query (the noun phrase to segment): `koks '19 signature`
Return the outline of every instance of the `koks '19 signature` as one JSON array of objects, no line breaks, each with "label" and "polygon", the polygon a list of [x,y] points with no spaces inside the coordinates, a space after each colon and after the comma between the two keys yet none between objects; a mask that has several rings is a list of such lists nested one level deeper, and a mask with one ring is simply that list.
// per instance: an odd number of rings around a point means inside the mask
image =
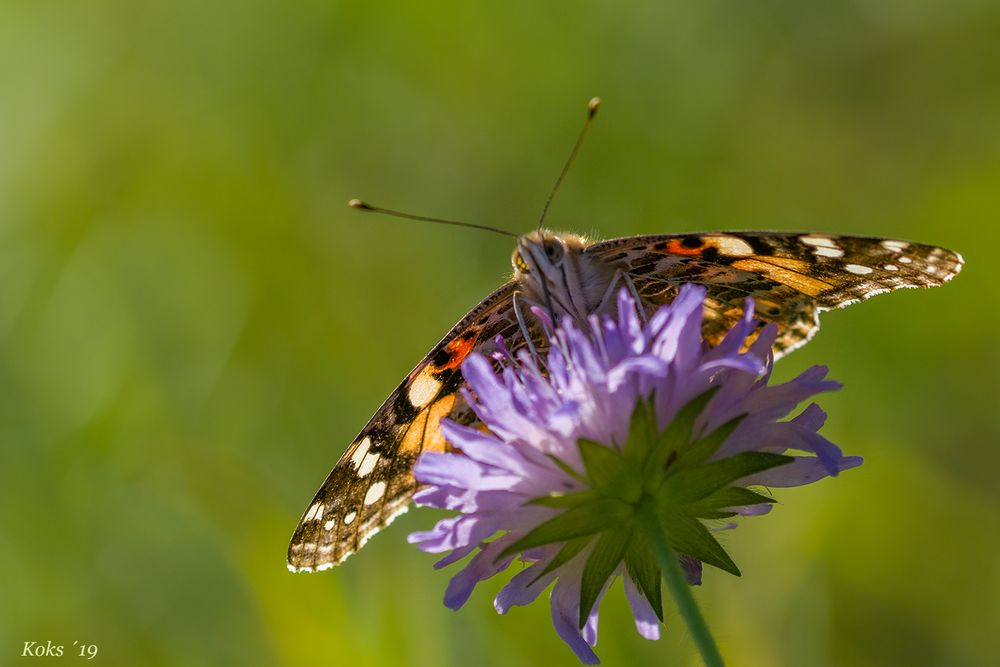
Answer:
[{"label": "koks '19 signature", "polygon": [[65,653],[65,645],[53,643],[50,639],[43,643],[36,641],[24,641],[22,650],[21,657],[63,657],[65,654],[85,658],[89,660],[96,657],[99,649],[97,645],[75,641],[71,644],[71,653]]}]

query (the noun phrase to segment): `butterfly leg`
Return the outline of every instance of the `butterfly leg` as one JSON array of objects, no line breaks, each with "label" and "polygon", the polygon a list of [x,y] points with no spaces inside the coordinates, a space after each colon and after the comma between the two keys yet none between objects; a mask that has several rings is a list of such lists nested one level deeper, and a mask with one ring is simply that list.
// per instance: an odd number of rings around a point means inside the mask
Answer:
[{"label": "butterfly leg", "polygon": [[604,312],[607,307],[614,299],[615,290],[619,282],[623,278],[624,274],[621,269],[616,269],[609,284],[598,305],[595,311],[598,312]]},{"label": "butterfly leg", "polygon": [[620,282],[623,282],[630,292],[637,306],[638,313],[644,325],[647,321],[647,317],[637,290],[630,276],[621,269],[617,269],[614,274],[597,308],[597,312],[607,312],[609,305],[616,299],[616,290]]},{"label": "butterfly leg", "polygon": [[520,294],[516,293],[512,297],[513,308],[515,313],[519,328],[533,359],[537,365],[539,361],[539,356],[535,346],[529,329],[524,318],[521,308],[521,301]]},{"label": "butterfly leg", "polygon": [[632,297],[634,300],[641,320],[644,324],[648,323],[646,310],[635,286],[634,282],[629,274],[623,273],[623,279],[630,292]]}]

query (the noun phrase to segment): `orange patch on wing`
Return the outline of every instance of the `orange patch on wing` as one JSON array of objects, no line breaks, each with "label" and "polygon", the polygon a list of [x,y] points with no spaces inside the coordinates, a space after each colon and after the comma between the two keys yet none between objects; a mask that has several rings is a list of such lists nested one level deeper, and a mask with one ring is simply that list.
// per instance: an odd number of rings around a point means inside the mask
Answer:
[{"label": "orange patch on wing", "polygon": [[[729,257],[751,256],[754,251],[748,242],[736,236],[730,235],[710,235],[706,236],[694,236],[671,239],[664,244],[655,244],[652,250],[663,253],[696,257],[701,255],[709,248],[715,249],[722,255]],[[697,245],[686,245],[684,241],[696,240]]]},{"label": "orange patch on wing", "polygon": [[446,345],[445,350],[449,356],[448,360],[444,365],[434,367],[435,372],[458,368],[474,347],[478,339],[478,331],[466,332],[473,335],[467,335],[463,337],[459,337],[451,341]]},{"label": "orange patch on wing", "polygon": [[770,264],[774,264],[786,268],[790,270],[802,272],[808,271],[810,267],[810,263],[802,260],[791,258],[775,256],[768,256],[764,261]]},{"label": "orange patch on wing", "polygon": [[440,421],[450,413],[457,400],[457,394],[453,393],[441,397],[421,412],[411,424],[401,442],[399,448],[399,453],[417,455],[424,451],[443,452],[446,448],[446,441],[440,432]]},{"label": "orange patch on wing", "polygon": [[742,259],[732,263],[733,267],[740,270],[763,275],[775,281],[793,288],[810,296],[815,296],[831,288],[830,283],[807,276],[788,268],[770,263],[770,257],[765,261],[754,258]]},{"label": "orange patch on wing", "polygon": [[696,256],[702,254],[703,246],[693,248],[684,246],[680,239],[672,239],[667,242],[666,250],[661,251],[670,254],[676,254],[692,256]]}]

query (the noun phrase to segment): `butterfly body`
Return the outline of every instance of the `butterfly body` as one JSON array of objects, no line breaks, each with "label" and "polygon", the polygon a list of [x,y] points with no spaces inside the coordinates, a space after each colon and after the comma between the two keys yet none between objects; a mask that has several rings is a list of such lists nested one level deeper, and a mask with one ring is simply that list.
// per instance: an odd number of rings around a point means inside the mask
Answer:
[{"label": "butterfly body", "polygon": [[540,330],[527,315],[533,305],[557,317],[569,317],[581,322],[594,313],[612,312],[619,288],[629,288],[648,313],[673,300],[682,284],[692,282],[707,286],[703,335],[714,345],[742,315],[746,297],[753,297],[758,320],[779,327],[774,352],[777,357],[805,343],[817,331],[819,313],[900,288],[939,286],[961,271],[962,257],[944,248],[897,240],[809,233],[765,232],[728,232],[630,237],[592,243],[580,236],[539,229],[519,238],[512,259],[514,275],[464,317],[397,387],[339,460],[301,519],[289,545],[288,564],[292,571],[323,570],[342,561],[406,508],[417,485],[411,470],[422,451],[443,451],[447,446],[437,427],[443,417],[469,422],[474,420],[461,398],[461,363],[471,352],[494,353],[498,336],[510,350],[545,347]]}]

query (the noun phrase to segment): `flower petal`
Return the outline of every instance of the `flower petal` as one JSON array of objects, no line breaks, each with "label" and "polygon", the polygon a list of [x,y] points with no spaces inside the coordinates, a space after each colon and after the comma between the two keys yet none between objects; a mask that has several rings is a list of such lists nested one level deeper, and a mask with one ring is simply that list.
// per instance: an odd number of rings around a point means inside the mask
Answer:
[{"label": "flower petal", "polygon": [[408,537],[408,542],[417,544],[421,550],[431,553],[438,553],[451,549],[463,547],[481,542],[497,532],[500,527],[497,516],[485,516],[474,514],[447,518],[440,521],[429,531],[411,533]]},{"label": "flower petal", "polygon": [[592,665],[599,664],[599,660],[588,642],[584,638],[578,626],[580,591],[581,584],[580,575],[581,566],[573,573],[568,573],[558,578],[550,596],[551,612],[554,626],[557,633],[570,647],[583,664]]},{"label": "flower petal", "polygon": [[608,390],[613,392],[618,390],[624,383],[630,374],[637,374],[659,378],[666,376],[669,366],[664,360],[649,356],[628,358],[612,368],[608,376]]},{"label": "flower petal", "polygon": [[544,438],[544,431],[540,426],[516,410],[510,391],[498,379],[494,373],[492,363],[480,353],[472,352],[462,364],[462,375],[477,398],[469,403],[477,416],[492,427],[493,432],[503,440],[508,441],[515,439],[529,442]]},{"label": "flower petal", "polygon": [[629,576],[625,575],[623,579],[626,596],[633,613],[637,631],[644,638],[650,640],[658,640],[660,636],[660,623],[650,603],[638,589]]},{"label": "flower petal", "polygon": [[559,548],[548,548],[549,553],[546,557],[515,575],[498,593],[494,602],[494,607],[498,613],[505,614],[514,606],[523,606],[531,603],[559,576],[560,568],[546,574],[539,576],[543,569],[549,564],[559,551]]},{"label": "flower petal", "polygon": [[[743,478],[739,483],[744,486],[759,485],[778,487],[789,487],[805,485],[831,475],[827,467],[818,457],[806,456],[798,456],[790,463],[759,473]],[[836,473],[862,465],[863,459],[859,456],[848,456],[840,459]]]},{"label": "flower petal", "polygon": [[484,433],[477,429],[457,423],[449,419],[443,419],[440,424],[441,432],[447,441],[461,450],[465,456],[482,464],[492,466],[498,469],[523,474],[530,472],[528,468],[529,464],[517,449],[491,434]]},{"label": "flower petal", "polygon": [[762,387],[748,395],[743,407],[748,412],[767,415],[771,420],[783,417],[808,398],[818,393],[840,389],[840,383],[824,379],[828,371],[827,367],[817,365],[808,369],[792,380],[781,384]]},{"label": "flower petal", "polygon": [[445,592],[444,603],[449,609],[456,610],[462,606],[468,599],[477,583],[492,576],[508,567],[514,556],[497,559],[501,551],[513,540],[500,538],[484,546],[478,554],[470,561],[468,565],[450,580]]},{"label": "flower petal", "polygon": [[740,507],[724,508],[737,513],[742,516],[760,516],[768,513],[773,509],[773,504],[769,503],[760,503],[760,504],[741,506]]},{"label": "flower petal", "polygon": [[701,330],[701,316],[707,291],[703,286],[688,283],[682,286],[670,307],[658,310],[651,319],[647,328],[648,334],[651,340],[650,349],[653,354],[667,361],[675,362],[683,371],[700,352],[702,347]]},{"label": "flower petal", "polygon": [[435,562],[433,566],[435,570],[448,566],[463,559],[471,553],[477,548],[477,545],[467,545],[469,546],[459,548],[452,550],[449,554]]},{"label": "flower petal", "polygon": [[483,465],[466,456],[456,456],[446,453],[427,452],[421,455],[414,467],[414,475],[421,483],[434,485],[461,486],[476,490],[508,489],[522,479],[521,475],[510,473]]},{"label": "flower petal", "polygon": [[688,583],[693,586],[701,585],[702,581],[702,565],[701,561],[694,557],[682,554],[679,558],[680,563],[687,579]]}]

